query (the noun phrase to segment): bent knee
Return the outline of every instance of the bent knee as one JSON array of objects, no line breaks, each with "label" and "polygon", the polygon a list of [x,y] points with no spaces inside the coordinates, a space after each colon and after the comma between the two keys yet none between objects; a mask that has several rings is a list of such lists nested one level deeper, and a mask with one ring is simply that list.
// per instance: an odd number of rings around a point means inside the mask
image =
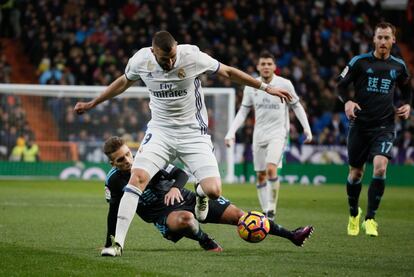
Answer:
[{"label": "bent knee", "polygon": [[141,186],[146,186],[146,185],[149,181],[149,175],[145,170],[137,168],[131,170],[131,176],[129,181],[129,185],[130,184],[140,187]]},{"label": "bent knee", "polygon": [[222,191],[221,189],[221,185],[217,185],[213,187],[212,188],[207,195],[210,199],[218,199],[221,195]]},{"label": "bent knee", "polygon": [[268,164],[266,170],[266,174],[268,178],[275,178],[277,175],[277,167],[276,165],[271,163],[272,164]]},{"label": "bent knee", "polygon": [[220,197],[222,192],[221,183],[221,182],[220,178],[212,177],[211,178],[207,178],[202,180],[200,183],[205,194],[211,199],[216,199]]},{"label": "bent knee", "polygon": [[191,212],[185,211],[181,211],[177,219],[179,227],[182,228],[188,228],[194,226],[195,222],[195,218],[193,214]]},{"label": "bent knee", "polygon": [[374,176],[380,176],[382,177],[386,175],[386,173],[388,162],[388,158],[379,155],[374,157]]},{"label": "bent knee", "polygon": [[257,177],[259,185],[260,184],[264,183],[266,180],[266,172],[264,171],[259,171],[261,172],[257,172]]},{"label": "bent knee", "polygon": [[357,181],[362,179],[364,172],[365,171],[361,168],[351,168],[350,171],[349,175],[352,181]]},{"label": "bent knee", "polygon": [[382,167],[375,168],[374,171],[374,176],[377,176],[382,177],[386,175],[386,167],[384,166],[380,166]]}]

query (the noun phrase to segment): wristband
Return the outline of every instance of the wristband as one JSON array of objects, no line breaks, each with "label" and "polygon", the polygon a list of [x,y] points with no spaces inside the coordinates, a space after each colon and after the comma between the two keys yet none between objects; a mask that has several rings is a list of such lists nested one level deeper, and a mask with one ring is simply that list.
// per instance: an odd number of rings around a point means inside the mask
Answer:
[{"label": "wristband", "polygon": [[259,89],[265,91],[268,87],[269,85],[263,82],[261,82]]}]

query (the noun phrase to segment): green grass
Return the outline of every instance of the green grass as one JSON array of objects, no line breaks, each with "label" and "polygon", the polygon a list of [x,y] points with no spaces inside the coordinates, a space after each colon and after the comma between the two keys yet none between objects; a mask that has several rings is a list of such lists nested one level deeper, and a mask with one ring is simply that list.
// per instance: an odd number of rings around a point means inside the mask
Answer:
[{"label": "green grass", "polygon": [[[346,236],[347,208],[344,186],[294,186],[284,185],[280,194],[278,223],[292,229],[305,224],[313,224],[317,230],[303,248],[296,247],[288,241],[277,237],[270,237],[258,244],[249,244],[237,237],[235,226],[213,225],[203,225],[204,230],[217,239],[224,248],[222,253],[203,252],[196,242],[184,239],[175,244],[164,239],[152,225],[146,224],[136,218],[129,231],[124,254],[121,258],[106,258],[98,256],[105,239],[107,206],[103,194],[102,182],[58,181],[0,181],[0,276],[191,276],[406,276],[414,276],[414,188],[387,187],[377,218],[380,236],[374,239],[361,233],[357,238]],[[255,187],[251,185],[223,185],[223,195],[245,210],[258,209]],[[361,193],[361,207],[366,210],[366,186]]]}]

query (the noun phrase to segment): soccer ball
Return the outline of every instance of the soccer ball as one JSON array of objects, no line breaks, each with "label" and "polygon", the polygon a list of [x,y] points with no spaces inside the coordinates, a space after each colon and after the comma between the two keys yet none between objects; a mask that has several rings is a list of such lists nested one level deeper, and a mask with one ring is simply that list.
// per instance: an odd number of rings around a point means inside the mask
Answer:
[{"label": "soccer ball", "polygon": [[268,219],[263,213],[256,211],[251,211],[244,214],[239,220],[237,226],[238,233],[240,237],[244,240],[248,242],[255,243],[262,241],[267,235],[270,229],[270,224]]}]

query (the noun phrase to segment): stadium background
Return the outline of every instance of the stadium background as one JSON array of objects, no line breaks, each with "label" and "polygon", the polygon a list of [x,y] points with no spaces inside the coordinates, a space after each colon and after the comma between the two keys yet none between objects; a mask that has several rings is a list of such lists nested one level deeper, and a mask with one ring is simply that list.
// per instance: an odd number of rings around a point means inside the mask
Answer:
[{"label": "stadium background", "polygon": [[[277,74],[292,80],[308,114],[314,136],[313,146],[303,146],[300,125],[291,111],[290,147],[286,154],[288,173],[290,164],[346,164],[345,146],[348,123],[335,93],[335,78],[351,57],[370,50],[374,24],[381,20],[392,21],[398,28],[398,43],[393,51],[394,55],[404,58],[412,72],[413,68],[413,36],[412,0],[400,9],[393,1],[331,1],[235,1],[63,1],[24,1],[12,0],[1,2],[0,83],[58,84],[63,85],[107,85],[122,73],[129,57],[139,48],[150,45],[152,34],[159,29],[168,29],[180,43],[196,44],[203,50],[222,62],[239,68],[254,76],[258,53],[266,48],[277,57]],[[2,175],[22,175],[38,171],[38,167],[11,163],[6,161],[32,160],[36,150],[28,151],[28,158],[20,158],[27,145],[39,145],[38,160],[45,162],[107,162],[99,150],[102,142],[111,135],[118,135],[125,138],[133,148],[137,147],[145,131],[145,126],[150,117],[147,100],[116,100],[81,117],[75,116],[72,109],[77,98],[40,99],[10,94],[0,94],[0,155]],[[253,181],[251,142],[254,118],[253,111],[237,134],[236,157],[236,174],[239,181]],[[414,161],[414,117],[407,121],[397,121],[397,137],[393,164],[413,166]],[[235,108],[239,107],[242,97],[242,87],[214,78],[203,79],[204,87],[233,86],[237,92]],[[214,130],[217,120],[211,116],[209,130]],[[312,180],[316,173],[309,169],[309,175]],[[328,173],[333,168],[319,167]],[[400,177],[393,182],[405,183]],[[18,170],[21,165],[26,170]],[[308,171],[306,166],[300,170]]]},{"label": "stadium background", "polygon": [[[240,68],[253,75],[258,54],[263,48],[272,51],[277,56],[278,74],[291,79],[307,111],[315,138],[311,146],[303,146],[298,122],[292,117],[291,146],[284,169],[277,221],[290,229],[308,223],[315,225],[315,233],[303,249],[294,248],[290,242],[271,237],[256,246],[239,240],[233,227],[210,225],[202,227],[222,244],[224,252],[219,255],[202,252],[194,242],[186,239],[175,244],[164,241],[152,226],[135,219],[129,232],[126,251],[121,259],[109,260],[98,256],[105,237],[107,206],[103,198],[103,181],[45,180],[45,175],[56,179],[64,168],[71,167],[78,178],[97,176],[86,170],[97,163],[107,170],[100,147],[104,139],[111,135],[122,135],[136,148],[149,115],[146,101],[116,99],[83,117],[73,116],[74,99],[62,97],[59,92],[52,104],[47,98],[0,92],[0,267],[0,276],[270,276],[412,276],[414,269],[413,239],[414,201],[413,138],[414,116],[407,122],[397,121],[398,139],[394,151],[396,155],[387,177],[387,187],[378,216],[380,236],[374,239],[361,235],[355,238],[346,237],[347,208],[344,181],[347,172],[344,145],[348,123],[334,93],[334,78],[352,56],[369,50],[371,46],[372,26],[383,18],[397,25],[398,33],[395,55],[403,57],[412,72],[414,39],[413,1],[291,1],[283,0],[197,1],[53,0],[0,0],[0,83],[83,85],[107,85],[123,71],[129,56],[140,47],[149,45],[153,33],[160,29],[169,29],[180,43],[193,43],[221,61]],[[251,114],[244,127],[238,132],[236,153],[239,181],[251,180],[251,135],[254,121]],[[223,194],[246,211],[258,208],[255,186],[240,184],[224,184]],[[17,153],[33,142],[40,147],[39,161],[32,163],[30,152],[25,161],[14,161],[13,148]],[[204,86],[233,86],[225,81],[211,78],[204,80]],[[330,186],[285,186],[291,183],[325,183]],[[364,181],[360,207],[366,207],[366,191],[368,182]],[[242,88],[233,85],[237,92],[235,109],[241,104]],[[42,180],[33,180],[36,174],[42,176]],[[27,176],[24,180],[9,180]],[[217,124],[209,126],[214,131]]]}]

